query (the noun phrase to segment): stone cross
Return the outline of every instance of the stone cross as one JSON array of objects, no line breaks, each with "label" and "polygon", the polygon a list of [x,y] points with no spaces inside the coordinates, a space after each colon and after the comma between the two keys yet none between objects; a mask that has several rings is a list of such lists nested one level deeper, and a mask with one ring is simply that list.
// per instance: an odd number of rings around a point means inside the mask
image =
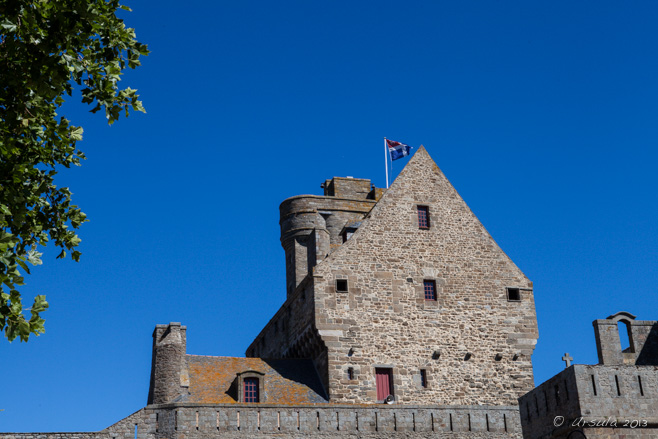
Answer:
[{"label": "stone cross", "polygon": [[568,353],[564,353],[566,354],[562,357],[563,362],[564,360],[566,364],[566,367],[564,368],[567,368],[571,366],[571,362],[573,359]]}]

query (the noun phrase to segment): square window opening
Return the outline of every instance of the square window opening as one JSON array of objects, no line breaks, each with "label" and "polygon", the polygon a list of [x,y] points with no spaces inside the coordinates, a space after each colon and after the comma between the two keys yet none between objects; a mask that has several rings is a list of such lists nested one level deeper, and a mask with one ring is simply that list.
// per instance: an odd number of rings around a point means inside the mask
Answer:
[{"label": "square window opening", "polygon": [[507,295],[508,301],[521,301],[521,292],[519,288],[507,288]]},{"label": "square window opening", "polygon": [[436,291],[436,284],[434,280],[425,280],[423,281],[424,287],[424,297],[426,301],[435,301],[437,300]]},{"label": "square window opening", "polygon": [[345,279],[337,279],[336,282],[336,292],[348,292],[348,281]]}]

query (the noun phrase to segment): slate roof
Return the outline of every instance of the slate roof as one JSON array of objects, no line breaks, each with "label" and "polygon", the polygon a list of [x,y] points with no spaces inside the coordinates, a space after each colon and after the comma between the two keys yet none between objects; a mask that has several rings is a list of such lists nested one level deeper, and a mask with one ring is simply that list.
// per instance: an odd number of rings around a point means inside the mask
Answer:
[{"label": "slate roof", "polygon": [[243,372],[256,371],[264,374],[264,393],[261,397],[261,402],[269,404],[301,404],[324,403],[328,402],[321,381],[311,360],[295,359],[279,359],[273,360],[257,358],[225,357],[186,355],[189,377],[189,395],[186,400],[192,403],[238,403],[237,374]]}]

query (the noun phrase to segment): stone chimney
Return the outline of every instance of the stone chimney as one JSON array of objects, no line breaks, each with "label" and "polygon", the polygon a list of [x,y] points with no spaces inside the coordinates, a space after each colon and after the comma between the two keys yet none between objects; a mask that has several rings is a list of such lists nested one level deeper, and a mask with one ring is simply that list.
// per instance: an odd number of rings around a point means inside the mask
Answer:
[{"label": "stone chimney", "polygon": [[173,322],[166,325],[156,325],[153,335],[152,366],[150,386],[147,404],[160,404],[184,400],[189,384],[189,379],[185,357],[186,353],[186,327],[177,322]]}]

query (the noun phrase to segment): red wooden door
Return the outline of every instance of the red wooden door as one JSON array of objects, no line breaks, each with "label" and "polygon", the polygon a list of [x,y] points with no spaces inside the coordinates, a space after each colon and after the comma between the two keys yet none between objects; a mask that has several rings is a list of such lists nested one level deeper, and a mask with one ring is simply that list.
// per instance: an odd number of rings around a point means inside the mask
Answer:
[{"label": "red wooden door", "polygon": [[386,368],[376,368],[376,377],[377,399],[379,401],[383,401],[388,395],[392,394],[391,381],[391,370]]}]

